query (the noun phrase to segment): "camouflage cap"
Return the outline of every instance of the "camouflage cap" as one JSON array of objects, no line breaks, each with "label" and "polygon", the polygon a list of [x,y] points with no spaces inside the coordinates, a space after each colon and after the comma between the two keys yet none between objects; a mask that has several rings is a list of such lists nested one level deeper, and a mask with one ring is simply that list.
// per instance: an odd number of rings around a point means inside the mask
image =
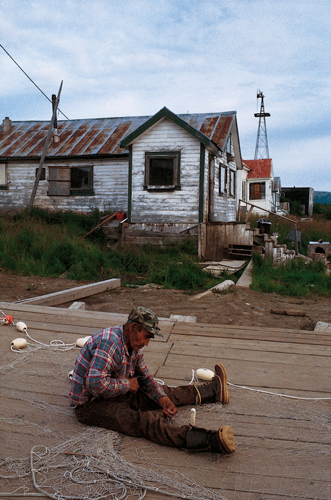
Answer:
[{"label": "camouflage cap", "polygon": [[155,335],[164,336],[160,333],[160,329],[158,326],[158,319],[156,315],[149,309],[141,306],[138,306],[131,311],[128,317],[128,320],[141,324],[147,331]]}]

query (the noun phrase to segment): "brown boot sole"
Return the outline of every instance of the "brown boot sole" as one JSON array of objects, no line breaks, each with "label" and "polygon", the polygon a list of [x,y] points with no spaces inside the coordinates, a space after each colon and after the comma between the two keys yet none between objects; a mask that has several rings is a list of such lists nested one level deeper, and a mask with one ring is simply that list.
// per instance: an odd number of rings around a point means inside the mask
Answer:
[{"label": "brown boot sole", "polygon": [[229,401],[229,393],[227,385],[227,375],[225,367],[220,363],[218,363],[215,367],[215,375],[220,379],[220,383],[221,387],[220,390],[221,394],[220,395],[220,402],[226,405]]},{"label": "brown boot sole", "polygon": [[224,426],[220,428],[218,432],[222,450],[225,453],[231,453],[235,451],[235,439],[233,434],[233,430],[231,426]]}]

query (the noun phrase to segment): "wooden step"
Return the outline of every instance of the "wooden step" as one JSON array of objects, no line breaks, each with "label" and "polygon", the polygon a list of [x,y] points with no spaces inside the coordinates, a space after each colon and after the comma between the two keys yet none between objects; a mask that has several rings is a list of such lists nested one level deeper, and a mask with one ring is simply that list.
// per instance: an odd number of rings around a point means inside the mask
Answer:
[{"label": "wooden step", "polygon": [[251,245],[240,245],[230,244],[228,250],[228,257],[236,258],[240,260],[249,258],[252,256],[252,252],[253,246]]}]

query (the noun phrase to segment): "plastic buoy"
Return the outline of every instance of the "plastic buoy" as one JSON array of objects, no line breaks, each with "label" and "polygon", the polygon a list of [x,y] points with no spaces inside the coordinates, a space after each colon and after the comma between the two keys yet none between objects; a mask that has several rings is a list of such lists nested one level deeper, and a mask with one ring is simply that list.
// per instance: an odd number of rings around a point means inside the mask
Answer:
[{"label": "plastic buoy", "polygon": [[208,381],[211,380],[214,376],[214,372],[211,370],[204,368],[199,368],[196,372],[197,377],[200,379]]},{"label": "plastic buoy", "polygon": [[26,347],[27,343],[26,339],[22,338],[17,338],[12,341],[11,346],[16,349],[21,349],[25,347]]},{"label": "plastic buoy", "polygon": [[85,336],[87,337],[77,339],[76,344],[77,347],[82,348],[85,344],[87,341],[91,336]]},{"label": "plastic buoy", "polygon": [[6,324],[10,324],[12,323],[14,319],[12,315],[5,315],[2,320],[3,323]]},{"label": "plastic buoy", "polygon": [[27,330],[27,325],[23,322],[19,322],[15,324],[16,328],[21,332],[25,332],[23,331]]}]

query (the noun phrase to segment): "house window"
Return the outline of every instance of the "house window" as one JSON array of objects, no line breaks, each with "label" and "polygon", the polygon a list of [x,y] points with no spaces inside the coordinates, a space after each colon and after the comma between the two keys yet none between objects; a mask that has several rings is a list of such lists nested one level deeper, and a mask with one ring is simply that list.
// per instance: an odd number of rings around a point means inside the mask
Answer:
[{"label": "house window", "polygon": [[235,184],[236,180],[235,171],[231,170],[230,169],[229,174],[230,174],[229,191],[230,196],[235,196]]},{"label": "house window", "polygon": [[[40,180],[43,181],[41,180],[46,180],[46,170],[44,166],[41,170]],[[38,168],[36,168],[35,171],[35,177],[37,177]]]},{"label": "house window", "polygon": [[55,166],[49,167],[49,184],[48,195],[53,196],[64,196],[87,195],[94,195],[93,186],[93,168],[90,164],[89,166],[77,166],[71,167],[67,166],[63,167]]},{"label": "house window", "polygon": [[0,189],[2,190],[6,190],[8,189],[7,182],[7,164],[0,164]]},{"label": "house window", "polygon": [[227,167],[224,165],[220,164],[219,169],[219,194],[222,195],[226,193],[227,193]]},{"label": "house window", "polygon": [[228,140],[229,141],[227,141],[225,149],[227,154],[231,155],[232,153],[232,140],[231,133]]},{"label": "house window", "polygon": [[265,182],[258,182],[254,183],[250,183],[249,188],[249,196],[250,200],[256,200],[265,199]]},{"label": "house window", "polygon": [[71,190],[80,192],[85,191],[91,191],[93,186],[92,185],[92,166],[82,166],[80,167],[71,167]]},{"label": "house window", "polygon": [[180,152],[154,153],[146,153],[145,158],[145,189],[152,190],[165,190],[180,189]]}]

